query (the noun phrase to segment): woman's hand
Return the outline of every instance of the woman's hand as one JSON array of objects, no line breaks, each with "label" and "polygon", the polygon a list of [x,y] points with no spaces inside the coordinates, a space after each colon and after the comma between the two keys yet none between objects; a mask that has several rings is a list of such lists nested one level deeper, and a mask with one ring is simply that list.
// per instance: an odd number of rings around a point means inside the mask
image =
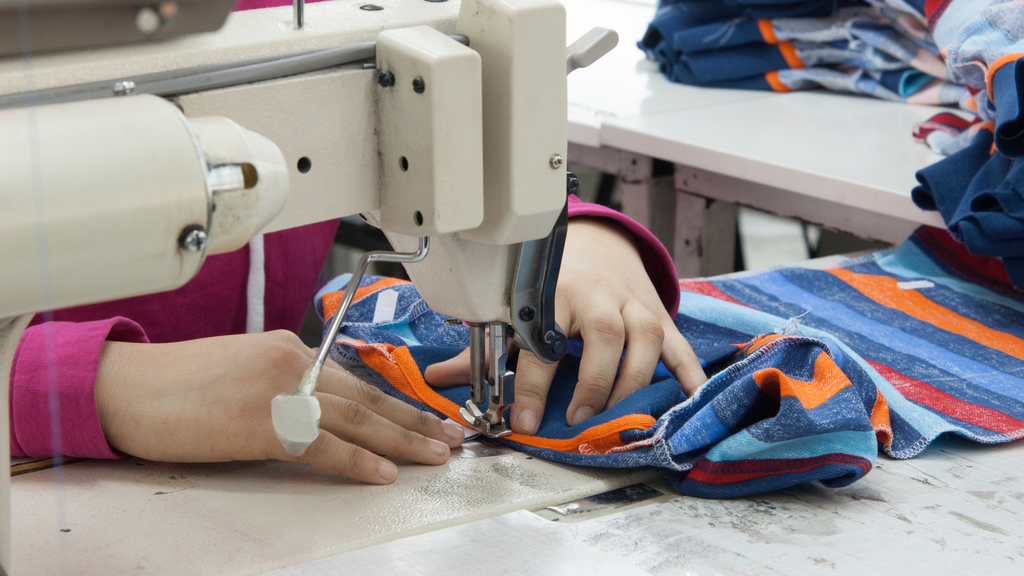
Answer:
[{"label": "woman's hand", "polygon": [[[707,380],[698,360],[685,338],[679,333],[648,276],[637,250],[630,238],[615,225],[591,218],[575,218],[570,221],[556,292],[556,320],[570,338],[581,335],[584,345],[578,384],[566,415],[567,423],[572,426],[593,416],[649,384],[660,357],[689,396]],[[514,431],[531,435],[537,431],[557,364],[545,364],[521,350],[516,375],[516,397],[511,420]],[[469,379],[468,349],[452,360],[428,367],[425,373],[426,381],[435,386],[465,385]],[[624,346],[626,351],[618,377],[619,362]]]},{"label": "woman's hand", "polygon": [[270,333],[227,336],[168,344],[105,343],[101,357],[95,391],[101,426],[110,446],[124,453],[156,461],[199,462],[276,459],[306,463],[318,468],[373,484],[389,484],[397,478],[397,467],[377,453],[436,466],[448,461],[451,449],[463,443],[463,428],[416,409],[365,384],[329,360],[323,369],[316,394],[322,410],[320,435],[299,458],[287,454],[277,438],[271,420],[271,400],[279,394],[291,392],[316,355],[291,332],[279,331]]}]

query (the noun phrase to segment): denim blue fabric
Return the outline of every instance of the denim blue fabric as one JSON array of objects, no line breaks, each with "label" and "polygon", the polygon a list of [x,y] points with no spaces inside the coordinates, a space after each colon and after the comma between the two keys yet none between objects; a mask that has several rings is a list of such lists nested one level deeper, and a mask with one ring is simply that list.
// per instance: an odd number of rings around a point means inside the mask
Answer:
[{"label": "denim blue fabric", "polygon": [[[660,364],[650,385],[585,422],[570,427],[564,417],[576,385],[583,342],[571,341],[569,355],[558,367],[539,431],[535,436],[512,436],[502,441],[536,456],[570,464],[607,467],[660,466],[680,493],[702,497],[732,497],[779,489],[811,480],[842,487],[869,472],[880,448],[893,458],[913,458],[941,433],[954,433],[981,442],[1002,442],[1024,436],[1024,298],[1010,286],[978,271],[985,267],[941,231],[923,229],[900,248],[847,262],[832,270],[787,269],[682,282],[681,307],[674,323],[690,342],[710,379],[692,398],[685,398],[676,379]],[[468,327],[444,324],[444,317],[429,311],[412,286],[367,278],[361,285],[367,293],[355,302],[339,339],[331,348],[331,358],[392,394],[423,409],[449,416],[470,397],[468,385],[431,390],[422,383],[423,369],[457,354],[468,344]],[[378,295],[386,289],[399,293],[393,319],[375,321]],[[343,275],[320,290],[317,300],[344,287],[349,278]],[[415,374],[390,370],[404,354]],[[915,289],[897,289],[897,282],[928,280]]]},{"label": "denim blue fabric", "polygon": [[1022,184],[1024,180],[1024,160],[1008,157],[998,150],[992,151],[995,136],[991,130],[980,130],[968,147],[918,172],[917,177],[920,185],[912,191],[912,200],[924,210],[938,210],[953,236],[973,254],[1000,258],[1015,287],[1024,288],[1024,202]]},{"label": "denim blue fabric", "polygon": [[639,47],[660,64],[658,69],[672,81],[699,86],[785,91],[824,88],[832,91],[858,93],[883,99],[928,104],[958,104],[967,92],[948,72],[938,50],[912,6],[902,2],[876,2],[871,5],[855,1],[831,2],[806,2],[702,0],[663,1]]}]

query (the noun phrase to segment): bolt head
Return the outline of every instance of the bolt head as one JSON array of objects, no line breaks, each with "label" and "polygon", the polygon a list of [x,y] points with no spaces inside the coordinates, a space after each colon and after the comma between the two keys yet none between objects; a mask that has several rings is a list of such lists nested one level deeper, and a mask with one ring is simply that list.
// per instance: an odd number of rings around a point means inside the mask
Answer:
[{"label": "bolt head", "polygon": [[417,77],[413,79],[412,84],[413,88],[416,93],[420,94],[424,93],[425,89],[425,80],[421,77]]},{"label": "bolt head", "polygon": [[179,240],[179,244],[182,249],[189,252],[199,252],[205,250],[208,240],[208,235],[202,228],[193,226],[185,229],[182,234]]},{"label": "bolt head", "polygon": [[122,96],[134,94],[136,86],[134,82],[130,80],[120,81],[115,83],[113,87],[113,94],[116,96]]},{"label": "bolt head", "polygon": [[574,194],[578,191],[579,187],[579,182],[577,177],[573,173],[568,173],[567,180],[567,188],[569,192]]},{"label": "bolt head", "polygon": [[386,88],[395,85],[395,78],[393,73],[389,71],[385,70],[380,70],[378,73],[378,82],[381,86]]},{"label": "bolt head", "polygon": [[520,319],[524,322],[528,322],[532,321],[535,317],[537,311],[531,306],[524,306],[519,310],[518,315]]},{"label": "bolt head", "polygon": [[564,159],[561,155],[556,153],[550,157],[549,164],[552,169],[557,169],[561,167],[564,163]]}]

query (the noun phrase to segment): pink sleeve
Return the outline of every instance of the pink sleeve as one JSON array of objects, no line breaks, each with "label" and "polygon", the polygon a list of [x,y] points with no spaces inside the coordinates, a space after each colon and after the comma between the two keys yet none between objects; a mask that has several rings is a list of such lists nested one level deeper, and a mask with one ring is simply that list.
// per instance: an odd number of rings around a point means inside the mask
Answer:
[{"label": "pink sleeve", "polygon": [[[292,5],[292,0],[239,0],[235,6],[234,11],[242,11],[254,9]],[[306,3],[312,3],[324,0],[306,0]]]},{"label": "pink sleeve", "polygon": [[[79,323],[49,322],[30,327],[23,334],[14,358],[10,376],[10,419],[11,453],[14,457],[49,457],[57,453],[70,457],[119,458],[108,445],[101,429],[95,399],[94,388],[101,351],[104,341],[148,342],[146,335],[136,323],[120,317],[105,320]],[[50,420],[53,412],[59,414],[57,426]]]},{"label": "pink sleeve", "polygon": [[667,250],[652,233],[634,220],[615,210],[595,204],[586,203],[571,195],[568,204],[570,218],[584,216],[599,218],[616,222],[632,237],[649,276],[670,315],[674,317],[678,310],[680,298],[679,284],[673,262]]}]

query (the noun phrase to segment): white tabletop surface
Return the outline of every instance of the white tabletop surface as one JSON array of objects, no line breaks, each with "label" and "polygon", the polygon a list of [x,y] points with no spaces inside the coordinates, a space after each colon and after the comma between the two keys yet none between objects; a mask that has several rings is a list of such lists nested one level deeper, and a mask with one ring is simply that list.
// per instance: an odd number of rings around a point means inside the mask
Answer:
[{"label": "white tabletop surface", "polygon": [[[576,144],[611,147],[752,181],[850,206],[931,225],[943,226],[939,214],[920,211],[910,200],[916,171],[941,158],[910,136],[914,125],[945,109],[887,102],[871,98],[814,91],[783,94],[754,91],[709,89],[670,83],[636,46],[654,15],[654,5],[641,0],[565,0],[570,41],[596,25],[619,31],[619,47],[589,68],[575,71],[569,78],[569,140]],[[712,197],[714,191],[699,191]]]},{"label": "white tabletop surface", "polygon": [[752,497],[714,500],[680,497],[662,500],[602,516],[564,516],[555,523],[523,511],[394,541],[283,570],[272,576],[324,575],[433,574],[448,573],[463,550],[486,550],[494,573],[535,575],[584,573],[590,576],[663,575],[864,575],[972,574],[997,575],[1021,573],[1024,497],[1022,480],[1024,443],[985,446],[945,437],[911,461],[895,461],[881,456],[869,475],[847,487],[827,488],[815,482]]}]

